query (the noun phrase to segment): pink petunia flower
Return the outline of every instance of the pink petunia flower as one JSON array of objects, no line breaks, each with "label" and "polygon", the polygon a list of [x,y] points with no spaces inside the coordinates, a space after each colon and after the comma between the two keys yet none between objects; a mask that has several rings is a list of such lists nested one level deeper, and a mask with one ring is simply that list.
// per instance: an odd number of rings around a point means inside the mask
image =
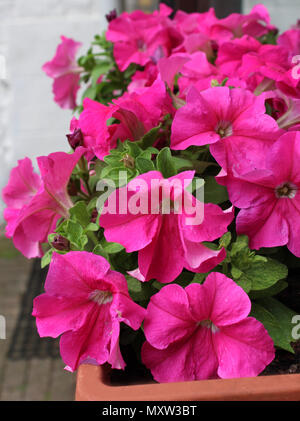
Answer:
[{"label": "pink petunia flower", "polygon": [[[105,238],[110,242],[117,242],[123,245],[128,253],[138,250],[138,262],[139,270],[145,281],[156,279],[160,282],[166,283],[171,282],[181,273],[184,268],[194,272],[205,272],[210,270],[225,258],[225,249],[213,250],[205,246],[202,242],[215,240],[224,234],[234,215],[232,209],[224,212],[216,205],[202,203],[184,189],[193,180],[194,171],[187,171],[164,180],[159,171],[151,171],[137,177],[125,186],[115,191],[108,199],[105,210],[100,217],[99,223],[104,229]],[[167,200],[167,208],[163,208]],[[136,205],[137,200],[141,205]]]},{"label": "pink petunia flower", "polygon": [[279,45],[285,48],[289,51],[291,58],[295,55],[300,54],[300,27],[295,27],[284,32],[278,37],[277,41],[278,45]]},{"label": "pink petunia flower", "polygon": [[143,66],[150,62],[158,49],[162,50],[164,56],[168,56],[172,50],[182,42],[182,36],[176,31],[172,21],[168,19],[167,14],[171,13],[172,9],[160,5],[160,11],[152,14],[147,14],[141,11],[136,11],[129,14],[125,12],[110,23],[106,35],[106,39],[114,43],[114,56],[117,64],[120,70],[124,71],[132,62]]},{"label": "pink petunia flower", "polygon": [[239,38],[245,35],[249,35],[253,37],[260,37],[266,34],[270,31],[277,31],[276,27],[270,24],[270,17],[268,11],[264,5],[260,4],[254,6],[250,13],[247,15],[237,13],[233,13],[226,17],[220,20],[210,28],[210,34],[211,38],[216,40],[220,43],[235,38]]},{"label": "pink petunia flower", "polygon": [[67,364],[67,368],[72,371],[76,370],[81,363],[86,362],[97,364],[110,363],[113,368],[123,369],[125,365],[119,347],[120,322],[123,322],[135,330],[139,328],[145,316],[145,310],[131,300],[128,291],[127,283],[124,275],[110,269],[109,263],[101,256],[86,252],[70,252],[65,255],[61,255],[54,253],[50,266],[45,285],[45,293],[35,298],[33,311],[32,315],[36,317],[36,323],[40,337],[48,336],[57,337],[61,335],[60,348],[62,359]]},{"label": "pink petunia flower", "polygon": [[208,36],[200,32],[201,33],[193,33],[186,36],[183,43],[176,49],[175,48],[174,52],[180,52],[180,51],[189,53],[190,54],[194,53],[198,51],[203,51],[206,55],[207,59],[213,59],[215,50],[214,51],[215,43]]},{"label": "pink petunia flower", "polygon": [[[173,112],[173,109],[170,96],[168,95],[164,84],[161,80],[157,79],[150,87],[141,88],[137,92],[127,93],[107,106],[87,98],[83,102],[84,109],[79,118],[77,125],[82,131],[84,138],[84,146],[100,159],[109,154],[110,150],[115,148],[118,140],[124,141],[127,139],[134,141],[141,139],[149,130],[158,125],[164,115]],[[108,125],[107,122],[111,118],[116,118],[119,122]]]},{"label": "pink petunia flower", "polygon": [[242,161],[238,170],[222,182],[227,186],[231,202],[237,207],[241,209],[236,220],[238,234],[245,234],[249,237],[251,249],[257,249],[264,247],[287,246],[290,251],[300,258],[300,227],[299,223],[300,213],[300,173],[298,164],[300,157],[300,131],[291,131],[282,135],[274,144],[270,145],[266,153],[266,158],[262,159],[258,156],[252,163],[252,171],[243,168]]},{"label": "pink petunia flower", "polygon": [[189,35],[200,33],[207,36],[210,39],[212,39],[211,34],[211,28],[219,21],[215,14],[214,8],[210,8],[207,12],[203,13],[187,13],[181,10],[177,10],[174,20],[176,27],[183,35],[186,39]]},{"label": "pink petunia flower", "polygon": [[225,42],[219,47],[216,63],[221,72],[227,76],[236,76],[240,67],[242,63],[243,56],[248,53],[257,52],[261,49],[262,44],[254,38],[248,36],[244,36],[241,38],[237,38],[233,40]]},{"label": "pink petunia flower", "polygon": [[252,90],[257,94],[264,91],[272,89],[278,89],[288,96],[299,99],[300,97],[300,80],[297,73],[297,56],[293,55],[292,51],[282,43],[279,45],[262,45],[258,51],[249,52],[243,55],[242,59],[242,63],[237,73],[239,77],[245,79],[248,85],[248,88]]},{"label": "pink petunia flower", "polygon": [[253,37],[260,37],[272,30],[277,30],[274,26],[270,24],[270,17],[266,8],[261,4],[255,6],[248,15],[233,13],[222,19],[218,19],[213,8],[210,8],[208,12],[202,13],[186,13],[182,11],[177,12],[174,20],[179,31],[186,37],[192,34],[200,33],[207,36],[211,40],[217,41],[218,45],[233,39],[242,37],[244,35],[249,35]]},{"label": "pink petunia flower", "polygon": [[78,50],[82,44],[64,36],[61,36],[61,42],[58,46],[55,55],[52,60],[44,64],[42,68],[45,73],[54,80],[53,85],[54,100],[61,108],[72,109],[76,108],[76,96],[80,86],[79,85],[80,73],[84,70],[77,65],[76,56]]},{"label": "pink petunia flower", "polygon": [[181,97],[186,98],[186,95],[190,87],[193,86],[200,91],[207,89],[211,87],[211,80],[217,78],[219,72],[215,66],[208,62],[206,55],[204,52],[199,51],[189,55],[189,61],[185,62],[180,72],[181,75],[178,79],[178,84]]},{"label": "pink petunia flower", "polygon": [[[38,191],[41,185],[41,179],[39,175],[34,172],[30,158],[24,158],[23,160],[19,160],[17,166],[11,170],[10,177],[7,186],[2,191],[3,201],[6,203],[7,207],[4,211],[4,218],[7,222],[6,229],[6,235],[8,238],[12,238],[15,230],[18,217],[23,207],[29,204]],[[39,245],[34,242],[28,241],[29,247],[36,255],[40,255],[41,251]]]},{"label": "pink petunia flower", "polygon": [[176,284],[164,286],[158,293],[151,297],[144,323],[144,332],[147,339],[142,348],[142,361],[150,369],[155,380],[160,382],[185,381],[218,378],[250,377],[258,375],[274,358],[275,354],[273,342],[263,325],[252,317],[248,317],[251,307],[251,301],[245,292],[231,279],[220,273],[211,273],[202,285],[195,283],[188,285],[185,289]]},{"label": "pink petunia flower", "polygon": [[257,49],[243,55],[241,65],[238,71],[239,77],[247,78],[250,76],[257,75],[264,79],[264,84],[268,83],[268,89],[271,89],[276,82],[280,82],[284,77],[285,74],[290,68],[289,52],[283,47],[278,45],[270,45],[262,45]]},{"label": "pink petunia flower", "polygon": [[300,123],[300,99],[296,99],[285,95],[279,90],[275,90],[273,91],[269,91],[266,96],[266,101],[271,107],[271,114],[274,119],[276,119],[278,126],[283,129],[292,130],[296,130]]},{"label": "pink petunia flower", "polygon": [[157,65],[152,62],[148,62],[143,71],[136,71],[134,75],[132,76],[131,81],[127,88],[128,93],[137,92],[138,92],[138,90],[142,88],[151,86],[155,81],[157,79],[158,73]]},{"label": "pink petunia flower", "polygon": [[247,157],[261,155],[268,141],[275,141],[280,133],[278,126],[275,120],[265,113],[265,95],[256,96],[247,90],[235,88],[221,87],[210,88],[200,93],[192,87],[188,92],[186,105],[177,111],[171,129],[171,148],[177,150],[183,150],[192,145],[200,146],[209,144],[211,153],[225,171],[243,159],[247,152]]},{"label": "pink petunia flower", "polygon": [[[9,223],[9,229],[8,234],[13,240],[15,247],[23,253],[26,258],[41,257],[43,254],[41,244],[47,241],[47,237],[55,228],[57,220],[61,217],[68,218],[69,214],[68,210],[73,207],[73,203],[67,192],[67,187],[70,177],[75,166],[85,150],[81,146],[72,154],[68,154],[64,152],[59,152],[53,153],[48,156],[38,158],[38,165],[40,170],[42,182],[38,191],[36,191],[37,183],[29,201],[24,202],[24,205],[12,214],[10,207],[5,213]],[[5,192],[5,197],[7,197],[8,191],[13,187],[18,189],[18,180],[16,186],[12,180]],[[27,180],[23,180],[27,183]]]}]

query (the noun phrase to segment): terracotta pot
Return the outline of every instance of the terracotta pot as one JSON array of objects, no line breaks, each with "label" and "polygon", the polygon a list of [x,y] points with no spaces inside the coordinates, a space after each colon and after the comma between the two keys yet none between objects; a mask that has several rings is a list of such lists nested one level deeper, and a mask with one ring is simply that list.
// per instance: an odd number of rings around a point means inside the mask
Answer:
[{"label": "terracotta pot", "polygon": [[123,386],[111,386],[109,383],[109,366],[82,365],[78,368],[76,391],[76,400],[79,401],[300,401],[300,374],[276,375],[247,378],[223,379],[159,384],[154,383]]}]

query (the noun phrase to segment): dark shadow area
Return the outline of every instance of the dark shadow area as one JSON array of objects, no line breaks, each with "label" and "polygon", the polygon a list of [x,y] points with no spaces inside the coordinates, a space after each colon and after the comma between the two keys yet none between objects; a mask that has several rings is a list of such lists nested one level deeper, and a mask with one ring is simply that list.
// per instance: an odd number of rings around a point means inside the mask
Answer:
[{"label": "dark shadow area", "polygon": [[22,297],[19,313],[17,321],[8,350],[7,359],[16,360],[36,358],[60,358],[59,349],[59,339],[45,338],[40,338],[37,331],[35,318],[31,315],[32,311],[34,298],[44,292],[44,284],[46,277],[48,268],[41,269],[41,264],[40,259],[35,259],[33,262],[29,278],[27,282],[26,289]]}]

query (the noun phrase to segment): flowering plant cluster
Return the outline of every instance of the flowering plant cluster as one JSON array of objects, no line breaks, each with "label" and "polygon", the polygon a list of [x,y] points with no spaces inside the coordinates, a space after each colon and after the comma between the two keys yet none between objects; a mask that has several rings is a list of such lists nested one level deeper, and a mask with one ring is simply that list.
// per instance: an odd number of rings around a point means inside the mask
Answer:
[{"label": "flowering plant cluster", "polygon": [[[300,78],[295,57],[300,53],[300,23],[280,35],[271,23],[268,12],[263,5],[256,5],[249,15],[234,14],[219,20],[212,9],[205,13],[187,14],[179,10],[171,20],[171,9],[162,4],[152,15],[139,11],[117,15],[115,11],[107,15],[108,28],[104,36],[97,35],[86,55],[78,57],[80,43],[63,36],[53,59],[42,67],[53,80],[54,99],[61,107],[75,110],[67,137],[71,153],[59,152],[37,158],[39,175],[28,158],[19,161],[3,191],[7,235],[27,258],[42,257],[42,267],[49,266],[44,293],[34,299],[33,311],[40,336],[60,337],[61,356],[69,370],[75,371],[81,363],[101,364],[108,363],[115,369],[125,369],[128,348],[138,363],[149,369],[154,379],[159,382],[251,376],[257,376],[274,359],[276,346],[292,352],[294,312],[280,302],[275,296],[287,287],[288,268],[299,266],[300,248]],[[77,100],[79,87],[83,87],[82,101]]]}]

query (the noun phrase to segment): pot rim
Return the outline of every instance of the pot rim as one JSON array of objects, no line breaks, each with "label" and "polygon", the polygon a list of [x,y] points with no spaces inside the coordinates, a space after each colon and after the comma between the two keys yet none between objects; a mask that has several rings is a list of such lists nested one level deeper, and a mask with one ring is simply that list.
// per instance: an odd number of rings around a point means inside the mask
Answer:
[{"label": "pot rim", "polygon": [[97,366],[89,364],[82,364],[78,369],[77,375],[76,392],[75,401],[300,401],[300,374],[289,374],[273,375],[243,378],[188,381],[188,382],[154,383],[119,386],[110,386],[108,378],[110,366],[106,364],[102,366]]}]

